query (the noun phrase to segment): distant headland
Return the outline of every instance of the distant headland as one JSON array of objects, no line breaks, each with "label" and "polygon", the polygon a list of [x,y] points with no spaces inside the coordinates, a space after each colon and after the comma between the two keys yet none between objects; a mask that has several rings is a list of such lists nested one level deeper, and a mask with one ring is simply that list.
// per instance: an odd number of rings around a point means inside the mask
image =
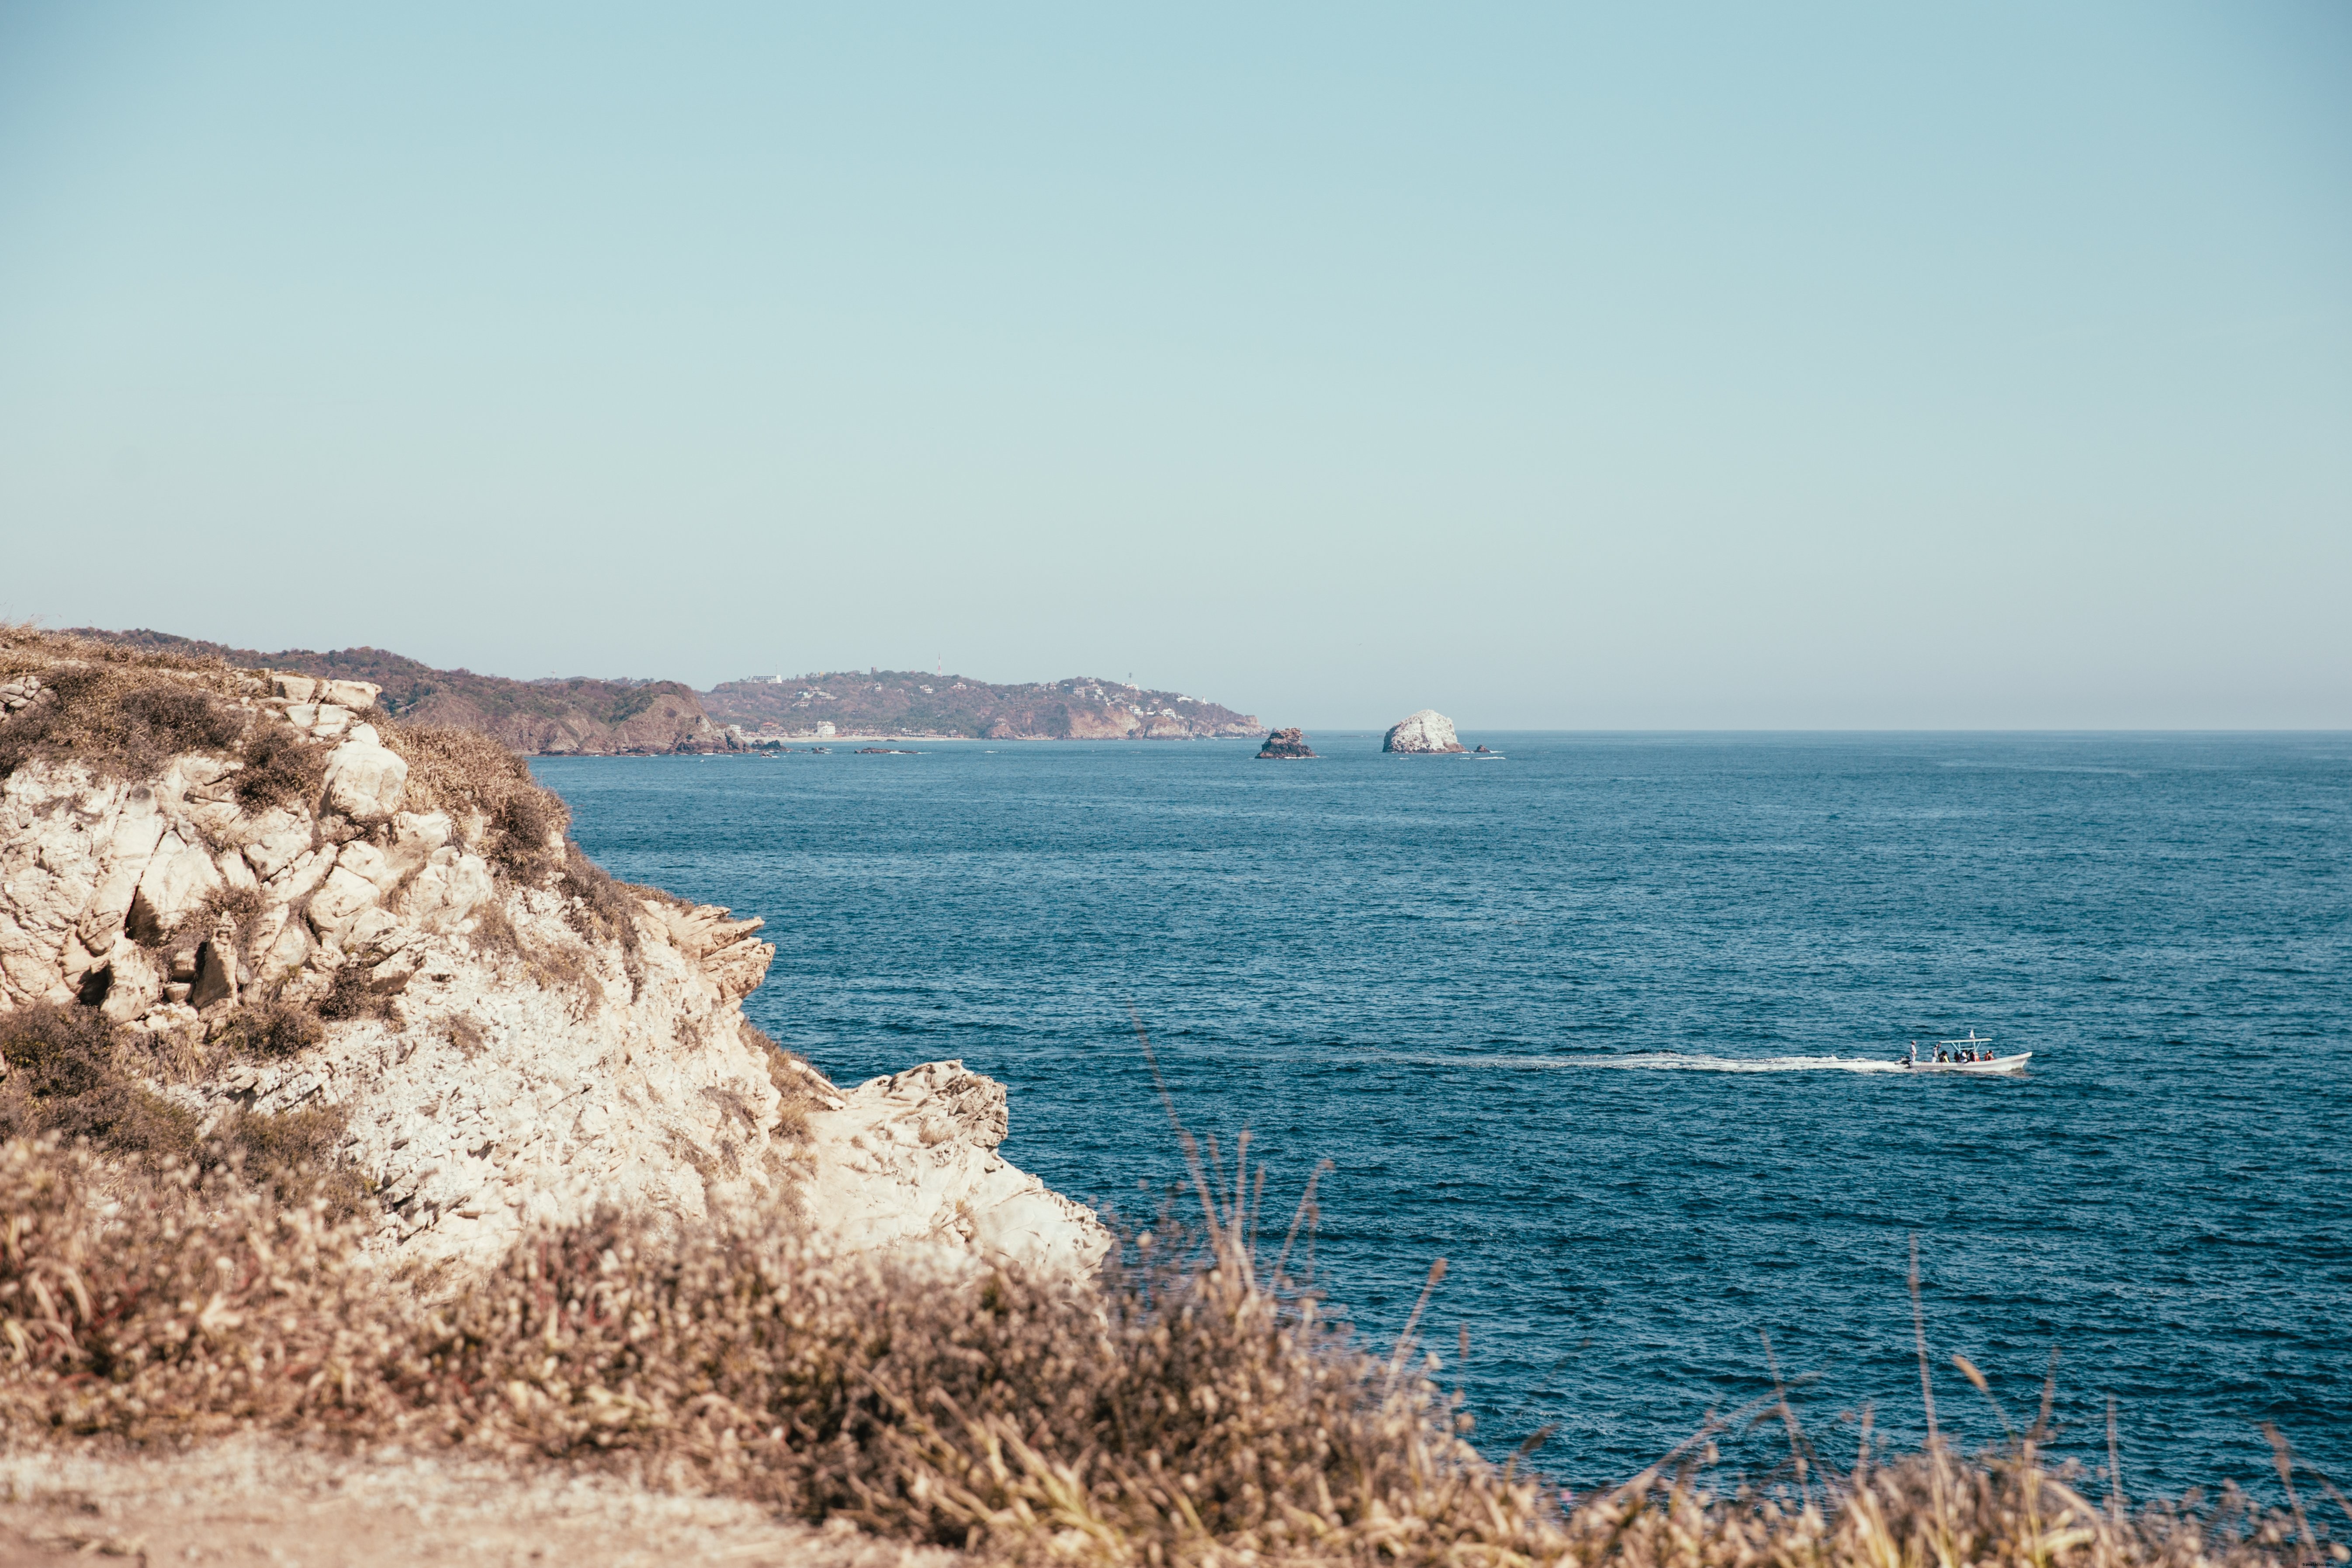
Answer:
[{"label": "distant headland", "polygon": [[727,681],[701,693],[681,682],[654,679],[562,678],[526,680],[432,667],[400,654],[368,647],[328,650],[248,650],[157,631],[74,628],[72,634],[176,657],[218,658],[237,667],[373,683],[383,689],[378,704],[395,718],[477,731],[530,755],[660,754],[736,751],[788,739],[863,735],[1013,740],[1193,739],[1254,737],[1264,730],[1257,718],[1199,698],[1096,677],[1008,685],[917,671],[833,671],[793,679],[778,676]]},{"label": "distant headland", "polygon": [[729,680],[702,694],[703,707],[718,722],[738,726],[747,737],[813,735],[828,723],[835,732],[1006,740],[1139,740],[1254,737],[1264,730],[1258,719],[1202,698],[1095,677],[1075,677],[1045,683],[997,685],[961,675],[871,669]]}]

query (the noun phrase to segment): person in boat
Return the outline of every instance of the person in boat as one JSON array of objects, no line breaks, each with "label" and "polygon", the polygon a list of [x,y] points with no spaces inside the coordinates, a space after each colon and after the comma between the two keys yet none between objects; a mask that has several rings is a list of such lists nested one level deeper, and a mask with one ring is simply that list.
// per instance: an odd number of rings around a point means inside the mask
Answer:
[{"label": "person in boat", "polygon": [[1916,1039],[1909,1044],[1905,1065],[1908,1067],[1916,1067],[1917,1063],[1917,1051]]},{"label": "person in boat", "polygon": [[1941,1064],[1947,1062],[1948,1058],[1946,1048],[1940,1042],[1936,1047],[1935,1056],[1935,1063]]}]

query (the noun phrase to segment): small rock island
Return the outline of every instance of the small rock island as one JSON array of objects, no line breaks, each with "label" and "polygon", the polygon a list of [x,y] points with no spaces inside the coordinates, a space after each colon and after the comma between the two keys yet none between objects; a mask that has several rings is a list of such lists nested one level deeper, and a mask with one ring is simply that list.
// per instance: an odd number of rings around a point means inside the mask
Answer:
[{"label": "small rock island", "polygon": [[1384,738],[1383,752],[1413,754],[1461,753],[1466,750],[1459,742],[1452,721],[1433,710],[1424,709],[1414,713],[1390,729]]},{"label": "small rock island", "polygon": [[1317,755],[1308,745],[1300,728],[1276,729],[1269,733],[1256,756],[1258,760],[1316,760]]}]

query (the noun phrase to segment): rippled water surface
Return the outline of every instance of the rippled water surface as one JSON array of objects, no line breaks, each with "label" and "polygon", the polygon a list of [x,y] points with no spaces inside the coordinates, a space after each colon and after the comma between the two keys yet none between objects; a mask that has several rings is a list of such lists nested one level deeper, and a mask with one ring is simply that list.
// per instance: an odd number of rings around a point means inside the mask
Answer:
[{"label": "rippled water surface", "polygon": [[[1556,1423],[1543,1465],[1572,1483],[1622,1477],[1772,1385],[1765,1335],[1817,1443],[1843,1447],[1864,1405],[1898,1442],[1922,1430],[1906,1248],[1916,1233],[1940,1417],[1974,1439],[1998,1436],[2000,1422],[1949,1363],[1966,1353],[2021,1424],[2057,1352],[2060,1418],[2076,1452],[2103,1451],[2106,1398],[2117,1401],[2126,1486],[2153,1490],[2264,1472],[2258,1421],[2275,1421],[2321,1468],[2352,1475],[2352,737],[1485,737],[1507,760],[1383,758],[1373,737],[1314,736],[1324,761],[1263,764],[1237,743],[932,745],[919,756],[543,760],[537,770],[572,804],[582,843],[615,874],[765,917],[779,953],[751,1016],[843,1081],[953,1056],[1012,1086],[1011,1156],[1062,1190],[1148,1218],[1181,1164],[1129,1021],[1141,1016],[1191,1127],[1253,1133],[1282,1212],[1325,1158],[1318,1276],[1372,1336],[1396,1332],[1435,1258],[1451,1263],[1428,1320],[1493,1451]],[[2017,1081],[1878,1072],[1906,1043],[1974,1027],[2034,1057]],[[1769,1463],[1760,1435],[1732,1458]]]}]

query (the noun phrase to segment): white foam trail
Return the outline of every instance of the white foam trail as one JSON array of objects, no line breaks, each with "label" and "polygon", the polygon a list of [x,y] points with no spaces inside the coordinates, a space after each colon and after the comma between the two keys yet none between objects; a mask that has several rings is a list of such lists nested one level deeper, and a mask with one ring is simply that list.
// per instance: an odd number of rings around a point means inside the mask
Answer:
[{"label": "white foam trail", "polygon": [[1808,1071],[1840,1071],[1864,1073],[1901,1073],[1908,1070],[1903,1062],[1890,1059],[1853,1058],[1837,1056],[1792,1056],[1745,1058],[1660,1052],[1615,1056],[1546,1057],[1492,1057],[1481,1058],[1431,1058],[1450,1065],[1549,1069],[1601,1068],[1743,1073]]}]

